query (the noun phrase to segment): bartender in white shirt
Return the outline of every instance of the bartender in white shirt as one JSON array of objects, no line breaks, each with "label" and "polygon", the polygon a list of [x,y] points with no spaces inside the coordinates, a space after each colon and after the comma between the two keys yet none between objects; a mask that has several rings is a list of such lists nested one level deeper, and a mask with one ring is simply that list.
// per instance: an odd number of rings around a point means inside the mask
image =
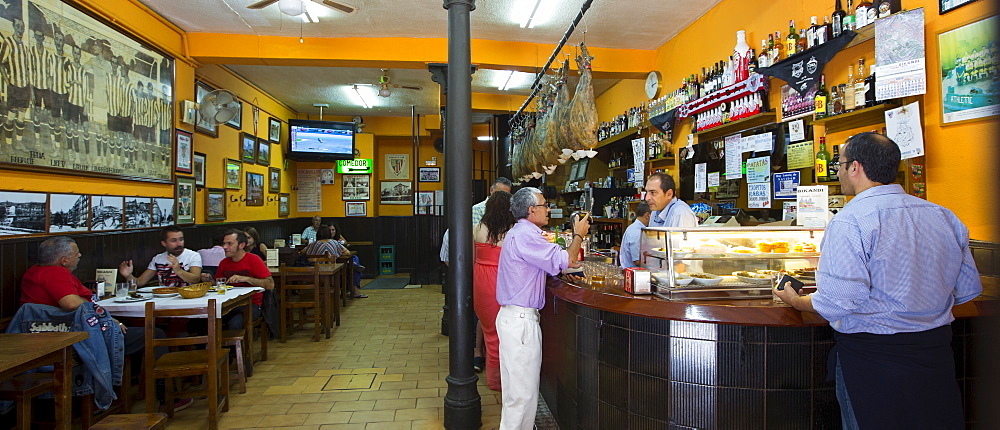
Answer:
[{"label": "bartender in white shirt", "polygon": [[619,255],[619,265],[624,268],[631,267],[638,267],[640,258],[640,244],[642,229],[649,225],[651,217],[651,212],[648,203],[644,202],[640,202],[637,206],[635,213],[636,219],[624,232]]},{"label": "bartender in white shirt", "polygon": [[664,173],[654,173],[647,178],[645,185],[645,200],[652,212],[648,227],[676,227],[693,228],[698,226],[698,218],[691,209],[689,205],[676,197],[675,183],[672,177]]}]

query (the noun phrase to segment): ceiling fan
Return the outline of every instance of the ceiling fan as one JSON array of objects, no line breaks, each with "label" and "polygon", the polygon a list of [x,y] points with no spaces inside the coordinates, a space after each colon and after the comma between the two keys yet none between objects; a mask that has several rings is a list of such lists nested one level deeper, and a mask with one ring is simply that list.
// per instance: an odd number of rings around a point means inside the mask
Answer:
[{"label": "ceiling fan", "polygon": [[248,9],[260,9],[279,2],[279,7],[283,13],[293,16],[301,15],[305,10],[305,2],[310,1],[340,12],[347,14],[351,14],[357,11],[358,8],[349,4],[337,1],[327,0],[261,0],[247,6]]},{"label": "ceiling fan", "polygon": [[378,84],[367,84],[359,83],[353,85],[360,86],[367,86],[378,87],[378,96],[383,97],[391,97],[391,88],[395,88],[415,90],[422,90],[422,87],[418,86],[392,84],[388,73],[388,69],[381,69],[382,74],[379,78]]}]

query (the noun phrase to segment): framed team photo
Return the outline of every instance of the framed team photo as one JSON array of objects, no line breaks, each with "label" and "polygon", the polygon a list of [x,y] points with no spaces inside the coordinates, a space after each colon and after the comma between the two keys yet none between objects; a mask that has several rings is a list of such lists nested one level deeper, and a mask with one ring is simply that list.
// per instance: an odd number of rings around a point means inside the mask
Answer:
[{"label": "framed team photo", "polygon": [[193,147],[192,134],[183,130],[176,130],[176,158],[175,169],[177,172],[188,173],[188,174],[192,173],[193,167]]},{"label": "framed team photo", "polygon": [[419,182],[440,182],[440,167],[419,167]]},{"label": "framed team photo", "polygon": [[176,205],[175,224],[180,225],[193,224],[195,215],[195,191],[196,187],[194,178],[188,177],[178,177],[175,189],[175,199]]}]

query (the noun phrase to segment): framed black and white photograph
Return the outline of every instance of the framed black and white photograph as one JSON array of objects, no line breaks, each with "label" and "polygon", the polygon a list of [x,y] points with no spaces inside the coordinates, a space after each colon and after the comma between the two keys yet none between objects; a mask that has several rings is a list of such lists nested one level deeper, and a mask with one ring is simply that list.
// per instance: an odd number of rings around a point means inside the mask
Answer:
[{"label": "framed black and white photograph", "polygon": [[242,167],[243,163],[241,161],[232,159],[224,159],[225,167],[225,188],[230,189],[241,189]]},{"label": "framed black and white photograph", "polygon": [[205,187],[205,173],[206,158],[207,158],[206,154],[202,153],[195,152],[193,159],[193,172],[196,184],[199,187]]},{"label": "framed black and white photograph", "polygon": [[[0,38],[8,48],[16,41],[21,55],[16,62],[9,48],[5,50],[3,103],[0,103],[0,129],[7,130],[6,143],[0,146],[0,165],[6,168],[165,183],[172,183],[174,167],[174,63],[172,58],[130,36],[128,32],[78,9],[72,3],[59,0],[6,1],[0,2]],[[46,58],[58,61],[67,78],[61,88],[31,88],[38,72],[34,67],[35,49],[43,45]],[[144,106],[164,114],[145,116],[111,102],[116,100],[144,101]],[[28,80],[15,86],[10,80],[12,75]],[[74,137],[59,144],[53,144],[63,134]]]},{"label": "framed black and white photograph", "polygon": [[412,182],[381,181],[380,186],[380,204],[402,204],[413,205]]},{"label": "framed black and white photograph", "polygon": [[226,189],[220,188],[208,188],[206,191],[206,220],[211,222],[214,221],[226,221],[226,208],[227,204],[226,195]]},{"label": "framed black and white photograph", "polygon": [[440,167],[419,167],[419,182],[440,182]]},{"label": "framed black and white photograph", "polygon": [[269,118],[268,137],[268,141],[275,143],[280,143],[280,138],[282,129],[282,125],[281,121],[273,117]]},{"label": "framed black and white photograph", "polygon": [[256,173],[248,172],[246,174],[246,206],[263,206],[264,202],[264,175]]},{"label": "framed black and white photograph", "polygon": [[175,208],[175,200],[172,198],[152,198],[152,211],[151,220],[152,227],[162,227],[169,226],[174,224]]},{"label": "framed black and white photograph", "polygon": [[939,14],[944,14],[951,11],[978,0],[939,0]]},{"label": "framed black and white photograph", "polygon": [[434,191],[418,191],[417,194],[417,207],[416,214],[433,214],[434,198]]},{"label": "framed black and white photograph", "polygon": [[178,177],[175,189],[175,204],[176,208],[175,217],[175,224],[180,225],[192,224],[196,221],[194,220],[195,208],[195,190],[196,188],[194,178],[184,177]]},{"label": "framed black and white photograph", "polygon": [[125,229],[151,228],[152,224],[152,213],[151,209],[152,203],[152,199],[148,197],[125,197],[124,213],[125,217]]},{"label": "framed black and white photograph", "polygon": [[270,193],[279,193],[280,191],[281,170],[275,167],[269,167],[269,178],[268,189]]},{"label": "framed black and white photograph", "polygon": [[243,132],[240,139],[240,160],[245,163],[254,164],[257,160],[257,153],[258,141],[256,137],[249,133]]},{"label": "framed black and white photograph", "polygon": [[345,210],[346,216],[358,216],[362,217],[366,216],[367,204],[366,202],[346,202],[346,208]]},{"label": "framed black and white photograph", "polygon": [[[195,129],[198,132],[214,137],[218,137],[218,125],[203,117],[199,112],[196,122]],[[215,89],[207,84],[200,81],[196,81],[196,102],[200,103],[203,98]]]},{"label": "framed black and white photograph", "polygon": [[256,164],[267,166],[270,165],[271,155],[271,147],[269,142],[262,138],[258,138]]},{"label": "framed black and white photograph", "polygon": [[243,106],[242,101],[236,100],[238,106],[236,115],[232,119],[225,123],[228,126],[233,128],[237,130],[241,130],[242,126],[241,127],[242,115],[242,108]]},{"label": "framed black and white photograph", "polygon": [[28,193],[22,192],[0,191],[0,235],[24,235],[46,233],[46,218],[47,212],[46,207],[48,195],[44,193]]},{"label": "framed black and white photograph", "polygon": [[49,232],[54,233],[84,231],[89,230],[89,196],[76,194],[50,194],[49,199]]},{"label": "framed black and white photograph", "polygon": [[346,201],[353,200],[370,200],[370,175],[352,174],[341,174],[342,188],[342,199]]},{"label": "framed black and white photograph", "polygon": [[177,172],[188,173],[188,174],[192,173],[193,157],[193,149],[192,134],[183,130],[176,130],[176,156],[175,169]]},{"label": "framed black and white photograph", "polygon": [[278,217],[285,217],[289,216],[289,210],[290,202],[289,204],[290,197],[288,193],[280,193],[278,201]]},{"label": "framed black and white photograph", "polygon": [[103,231],[118,230],[122,228],[123,218],[124,197],[120,196],[98,196],[96,195],[91,197],[91,231]]}]

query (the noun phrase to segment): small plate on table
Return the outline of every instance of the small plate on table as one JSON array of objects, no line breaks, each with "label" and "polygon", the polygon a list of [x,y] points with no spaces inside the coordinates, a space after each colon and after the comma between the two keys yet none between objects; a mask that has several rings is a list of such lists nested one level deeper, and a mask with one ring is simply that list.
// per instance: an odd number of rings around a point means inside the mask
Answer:
[{"label": "small plate on table", "polygon": [[126,303],[146,301],[152,299],[154,295],[148,294],[139,294],[140,297],[133,297],[131,296],[123,298],[115,298],[114,301],[116,303]]}]

